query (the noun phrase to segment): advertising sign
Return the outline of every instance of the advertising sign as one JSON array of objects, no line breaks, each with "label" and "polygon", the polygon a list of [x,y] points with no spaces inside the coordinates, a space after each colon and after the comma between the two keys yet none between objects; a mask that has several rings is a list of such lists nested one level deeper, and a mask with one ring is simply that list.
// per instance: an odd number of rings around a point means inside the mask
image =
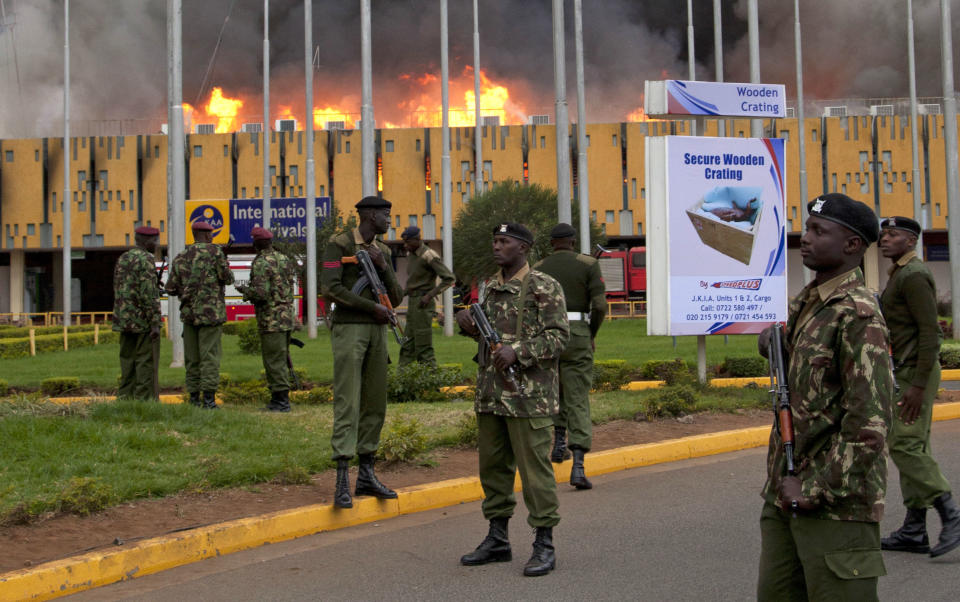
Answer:
[{"label": "advertising sign", "polygon": [[648,330],[652,334],[684,335],[758,333],[770,323],[785,320],[787,306],[784,142],[780,139],[665,137],[648,141],[648,219],[652,219],[648,231]]},{"label": "advertising sign", "polygon": [[650,116],[664,115],[698,117],[711,116],[774,118],[782,118],[786,116],[785,98],[785,86],[774,84],[761,84],[671,80],[645,82],[645,112]]},{"label": "advertising sign", "polygon": [[[191,225],[194,221],[202,219],[213,225],[214,243],[225,244],[233,239],[234,244],[253,244],[249,233],[254,226],[263,225],[262,199],[232,199],[228,200],[186,201],[186,244],[193,243]],[[271,229],[275,237],[280,240],[295,240],[305,241],[306,233],[306,198],[273,198],[271,202]],[[318,230],[330,211],[330,197],[316,197],[316,221]]]}]

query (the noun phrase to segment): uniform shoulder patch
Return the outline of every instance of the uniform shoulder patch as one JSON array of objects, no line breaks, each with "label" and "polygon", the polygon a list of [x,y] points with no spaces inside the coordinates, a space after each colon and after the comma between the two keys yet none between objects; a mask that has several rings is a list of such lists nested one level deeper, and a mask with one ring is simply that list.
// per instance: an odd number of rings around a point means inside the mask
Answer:
[{"label": "uniform shoulder patch", "polygon": [[339,246],[344,247],[352,243],[352,234],[349,232],[345,232],[333,237],[332,241]]},{"label": "uniform shoulder patch", "polygon": [[580,254],[576,255],[578,261],[588,266],[592,266],[594,264],[598,261],[593,257],[588,255]]},{"label": "uniform shoulder patch", "polygon": [[430,248],[426,248],[422,254],[421,258],[427,262],[431,262],[435,259],[439,259],[440,255]]}]

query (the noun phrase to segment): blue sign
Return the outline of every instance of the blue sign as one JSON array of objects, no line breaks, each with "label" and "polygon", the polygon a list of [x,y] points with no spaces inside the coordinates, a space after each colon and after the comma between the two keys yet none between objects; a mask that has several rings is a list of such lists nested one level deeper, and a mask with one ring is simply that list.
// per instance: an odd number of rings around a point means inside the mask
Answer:
[{"label": "blue sign", "polygon": [[[297,240],[305,243],[307,233],[306,214],[306,198],[273,198],[270,203],[271,220],[270,229],[277,240]],[[229,215],[230,229],[235,244],[252,244],[251,229],[256,226],[264,226],[262,199],[230,199],[229,204]],[[329,197],[316,197],[316,226],[318,230],[330,212],[331,205]]]}]

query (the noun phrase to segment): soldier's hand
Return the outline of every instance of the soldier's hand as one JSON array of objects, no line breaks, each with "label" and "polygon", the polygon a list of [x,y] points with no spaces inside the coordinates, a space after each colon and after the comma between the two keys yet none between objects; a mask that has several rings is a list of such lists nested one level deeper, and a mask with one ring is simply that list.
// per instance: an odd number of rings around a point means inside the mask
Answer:
[{"label": "soldier's hand", "polygon": [[772,330],[775,326],[767,326],[759,335],[757,341],[759,354],[764,358],[768,358],[769,347],[772,336]]},{"label": "soldier's hand", "polygon": [[153,326],[150,332],[150,336],[151,340],[157,340],[160,336],[160,327],[158,326]]},{"label": "soldier's hand", "polygon": [[424,295],[419,302],[419,307],[424,308],[428,307],[433,301],[433,297],[429,295]]},{"label": "soldier's hand", "polygon": [[386,324],[390,322],[391,315],[389,309],[385,306],[381,304],[376,304],[374,311],[374,317],[378,324]]},{"label": "soldier's hand", "polygon": [[906,424],[911,424],[916,421],[922,408],[923,402],[924,389],[918,386],[912,385],[906,391],[897,405],[901,408],[900,415],[901,420]]},{"label": "soldier's hand", "polygon": [[795,476],[787,476],[781,483],[778,502],[781,508],[786,511],[793,511],[794,502],[796,502],[796,508],[800,510],[808,511],[816,508],[816,503],[808,498],[802,495],[802,484],[799,478]]},{"label": "soldier's hand", "polygon": [[375,266],[379,269],[382,270],[386,268],[386,262],[384,257],[380,249],[376,246],[372,246],[368,249],[368,253]]},{"label": "soldier's hand", "polygon": [[494,365],[497,369],[503,371],[512,365],[517,361],[517,357],[516,353],[512,347],[508,345],[502,345],[492,353]]},{"label": "soldier's hand", "polygon": [[479,332],[472,318],[468,309],[463,309],[456,313],[455,318],[458,324],[463,331],[472,336],[476,335]]}]

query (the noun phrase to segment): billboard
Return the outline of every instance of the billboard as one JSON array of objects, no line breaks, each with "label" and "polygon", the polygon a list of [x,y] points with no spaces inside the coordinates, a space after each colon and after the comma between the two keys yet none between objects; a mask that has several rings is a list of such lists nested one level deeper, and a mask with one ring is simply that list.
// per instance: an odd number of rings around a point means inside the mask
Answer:
[{"label": "billboard", "polygon": [[[214,243],[225,244],[232,239],[235,244],[253,244],[249,233],[254,226],[263,225],[263,199],[231,199],[225,200],[185,201],[186,227],[186,244],[193,244],[191,225],[195,220],[205,220],[213,226]],[[306,198],[277,198],[271,199],[270,211],[271,215],[271,229],[275,237],[280,240],[296,240],[305,241],[306,233]],[[331,211],[330,197],[316,197],[316,223],[318,230]]]},{"label": "billboard", "polygon": [[785,95],[785,86],[777,84],[761,84],[674,80],[645,81],[644,110],[650,116],[667,115],[678,117],[698,117],[713,116],[772,118],[782,118],[786,116]]}]

